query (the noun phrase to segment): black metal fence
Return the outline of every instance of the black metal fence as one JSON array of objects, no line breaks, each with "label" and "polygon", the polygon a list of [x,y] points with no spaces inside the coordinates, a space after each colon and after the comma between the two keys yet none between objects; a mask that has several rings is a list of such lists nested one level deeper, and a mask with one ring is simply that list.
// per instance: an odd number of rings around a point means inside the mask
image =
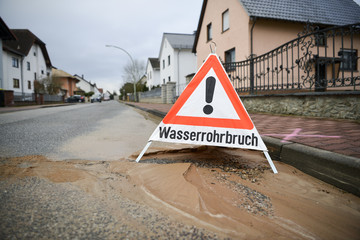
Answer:
[{"label": "black metal fence", "polygon": [[308,24],[304,32],[298,34],[298,38],[288,42],[269,52],[257,57],[251,56],[248,60],[223,64],[235,88],[239,94],[258,94],[262,92],[268,93],[272,92],[305,91],[324,91],[332,89],[345,90],[360,90],[359,58],[360,42],[360,23],[357,24],[321,29],[312,26]]}]

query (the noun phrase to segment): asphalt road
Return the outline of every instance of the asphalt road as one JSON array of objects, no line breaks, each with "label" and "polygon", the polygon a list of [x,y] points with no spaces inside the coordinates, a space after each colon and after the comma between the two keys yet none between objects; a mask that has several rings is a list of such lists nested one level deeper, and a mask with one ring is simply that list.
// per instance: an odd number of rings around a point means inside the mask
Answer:
[{"label": "asphalt road", "polygon": [[11,157],[31,155],[42,155],[60,160],[72,158],[78,159],[99,160],[114,160],[132,153],[145,145],[148,137],[156,126],[156,124],[150,121],[144,121],[143,117],[133,109],[125,105],[114,101],[90,104],[79,104],[67,106],[45,108],[9,113],[0,114],[0,156],[5,157]]},{"label": "asphalt road", "polygon": [[157,120],[132,108],[114,101],[89,104],[80,104],[58,107],[44,108],[0,114],[0,239],[218,239],[217,235],[204,229],[178,221],[145,203],[143,190],[136,187],[127,174],[127,166],[136,164],[132,161],[111,161],[125,158],[134,153],[141,151],[157,124]]}]

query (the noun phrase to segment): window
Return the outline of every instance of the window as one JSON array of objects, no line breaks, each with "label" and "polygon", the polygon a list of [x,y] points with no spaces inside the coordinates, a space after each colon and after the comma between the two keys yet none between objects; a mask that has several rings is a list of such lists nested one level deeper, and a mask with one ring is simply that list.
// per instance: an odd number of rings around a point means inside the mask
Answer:
[{"label": "window", "polygon": [[165,67],[165,60],[163,60],[163,70]]},{"label": "window", "polygon": [[169,83],[171,81],[171,77],[169,75],[168,80]]},{"label": "window", "polygon": [[12,66],[16,68],[19,68],[19,60],[17,58],[13,57],[12,60]]},{"label": "window", "polygon": [[163,79],[163,84],[165,84],[165,79]]},{"label": "window", "polygon": [[235,62],[235,48],[234,48],[232,49],[231,49],[225,52],[225,63],[228,63]]},{"label": "window", "polygon": [[27,70],[30,71],[30,62],[27,62]]},{"label": "window", "polygon": [[168,57],[168,64],[170,67],[170,54]]},{"label": "window", "polygon": [[212,23],[209,23],[207,26],[207,41],[213,40],[212,39]]},{"label": "window", "polygon": [[226,10],[226,11],[222,13],[222,30],[223,32],[229,29],[229,9]]},{"label": "window", "polygon": [[316,46],[326,46],[326,33],[319,33],[315,34],[315,42]]},{"label": "window", "polygon": [[357,70],[357,50],[353,49],[354,50],[348,49],[343,49],[337,54],[340,56],[341,56],[342,61],[340,64],[340,69],[343,70],[347,70],[352,71]]},{"label": "window", "polygon": [[36,56],[36,53],[35,50],[33,55]]},{"label": "window", "polygon": [[28,81],[28,89],[31,89],[31,81]]},{"label": "window", "polygon": [[[235,48],[234,48],[232,49],[231,49],[225,52],[225,63],[234,63],[235,61]],[[234,64],[228,65],[230,64],[226,65],[226,71],[228,71],[235,70],[235,66],[232,65]]]},{"label": "window", "polygon": [[34,76],[34,80],[37,80],[37,75],[35,71]]},{"label": "window", "polygon": [[14,77],[13,82],[13,88],[20,88],[19,83],[19,79],[15,79]]}]

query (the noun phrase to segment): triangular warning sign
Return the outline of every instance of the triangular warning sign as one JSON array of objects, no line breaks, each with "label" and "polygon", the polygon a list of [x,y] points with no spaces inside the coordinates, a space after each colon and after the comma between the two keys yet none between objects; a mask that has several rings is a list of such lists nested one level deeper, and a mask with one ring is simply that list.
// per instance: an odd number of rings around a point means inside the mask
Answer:
[{"label": "triangular warning sign", "polygon": [[274,172],[278,173],[271,160],[266,147],[263,141],[231,83],[218,57],[211,53],[165,117],[150,137],[148,143],[138,157],[136,161],[140,160],[142,156],[153,141],[206,145],[251,149],[264,151],[266,157]]},{"label": "triangular warning sign", "polygon": [[[208,58],[180,96],[163,120],[164,124],[176,124],[196,126],[203,126],[245,129],[252,130],[254,126],[251,120],[239,98],[217,56],[212,54]],[[205,109],[209,105],[213,111],[211,113],[207,113]],[[213,94],[211,101],[206,101],[209,94]],[[213,87],[209,86],[212,79],[213,81]],[[208,89],[210,93],[206,95]],[[191,99],[188,103],[187,101]]]}]

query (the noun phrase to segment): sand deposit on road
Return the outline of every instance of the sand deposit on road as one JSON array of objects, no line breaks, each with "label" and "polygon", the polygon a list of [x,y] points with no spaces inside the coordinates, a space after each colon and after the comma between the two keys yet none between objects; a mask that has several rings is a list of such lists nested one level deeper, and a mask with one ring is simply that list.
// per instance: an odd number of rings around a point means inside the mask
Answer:
[{"label": "sand deposit on road", "polygon": [[[7,197],[6,192],[20,181],[34,177],[53,186],[71,187],[99,203],[110,216],[112,234],[106,237],[118,237],[167,239],[171,238],[198,239],[204,238],[213,239],[358,239],[360,235],[360,199],[305,174],[292,167],[275,161],[279,174],[273,175],[262,153],[254,151],[213,147],[201,147],[196,148],[152,151],[144,156],[140,163],[133,162],[136,156],[116,161],[95,161],[79,160],[53,161],[41,156],[32,156],[16,158],[2,158],[0,162],[0,195],[2,211],[12,211],[10,206],[6,206]],[[22,232],[21,222],[10,230],[4,222],[12,220],[4,218],[7,214],[3,213],[0,233]],[[33,219],[42,214],[40,207],[32,210]],[[22,224],[35,224],[36,220]],[[54,219],[47,219],[49,225]],[[55,221],[52,229],[56,230]]]}]

